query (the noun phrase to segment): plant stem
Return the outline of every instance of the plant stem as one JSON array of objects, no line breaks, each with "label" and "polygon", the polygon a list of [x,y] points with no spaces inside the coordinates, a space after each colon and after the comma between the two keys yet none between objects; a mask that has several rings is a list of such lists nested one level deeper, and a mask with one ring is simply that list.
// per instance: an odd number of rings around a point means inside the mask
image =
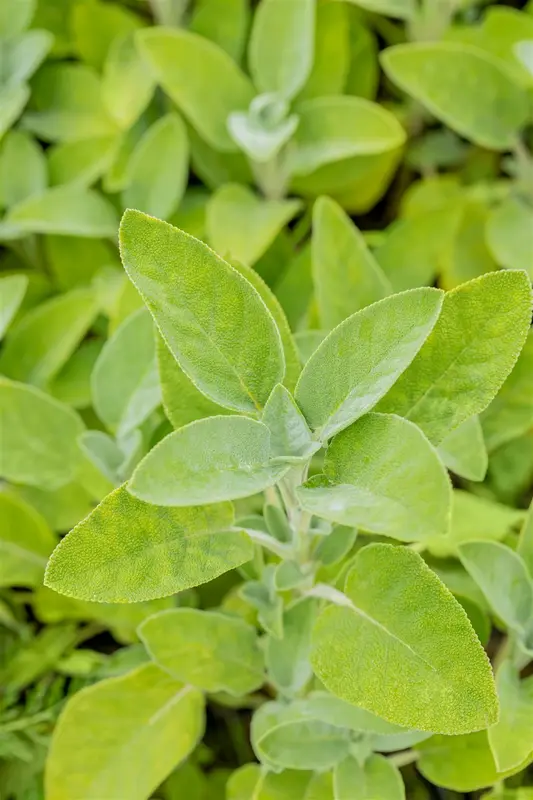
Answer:
[{"label": "plant stem", "polygon": [[394,754],[388,757],[388,760],[397,767],[400,768],[408,765],[415,762],[419,759],[420,755],[417,751],[411,750],[406,751]]}]

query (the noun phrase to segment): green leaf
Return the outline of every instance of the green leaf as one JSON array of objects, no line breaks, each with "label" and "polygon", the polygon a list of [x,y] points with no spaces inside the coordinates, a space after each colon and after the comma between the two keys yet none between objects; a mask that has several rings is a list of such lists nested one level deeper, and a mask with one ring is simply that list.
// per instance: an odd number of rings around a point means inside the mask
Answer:
[{"label": "green leaf", "polygon": [[103,67],[102,84],[101,89],[103,102],[110,117],[124,130],[128,130],[136,121],[149,103],[155,90],[155,83],[144,62],[137,46],[134,33],[127,33],[122,36],[115,38],[110,47]]},{"label": "green leaf", "polygon": [[265,407],[262,420],[269,430],[271,436],[270,441],[271,457],[291,463],[309,459],[320,446],[317,442],[313,441],[311,433],[303,416],[292,396],[284,386],[278,384],[274,389]]},{"label": "green leaf", "polygon": [[442,293],[436,289],[422,288],[387,298],[354,314],[334,329],[318,347],[305,365],[296,388],[295,397],[309,424],[325,440],[349,425],[375,405],[409,365],[425,341],[437,320],[442,303]]},{"label": "green leaf", "polygon": [[217,416],[193,422],[165,437],[141,462],[135,471],[129,485],[129,491],[141,500],[159,505],[176,506],[196,505],[249,496],[275,484],[289,468],[284,464],[270,464],[270,434],[268,428],[260,422],[241,416]]},{"label": "green leaf", "polygon": [[136,602],[170,595],[209,581],[252,558],[253,550],[251,542],[243,532],[231,529],[234,511],[229,503],[194,508],[170,509],[146,504],[131,496],[123,486],[107,496],[93,512],[73,529],[60,543],[49,560],[44,584],[69,597],[100,602]]},{"label": "green leaf", "polygon": [[100,79],[96,72],[89,67],[78,63],[52,63],[44,66],[32,82],[32,104],[35,110],[26,113],[23,120],[23,126],[45,141],[73,141],[114,135],[118,131],[116,124],[108,114],[102,100]]},{"label": "green leaf", "polygon": [[438,453],[446,467],[457,475],[473,481],[482,481],[486,475],[488,464],[488,456],[479,416],[475,415],[466,420],[445,436],[438,448]]},{"label": "green leaf", "polygon": [[283,612],[283,635],[281,639],[277,639],[271,636],[267,638],[265,648],[265,658],[269,679],[285,695],[294,695],[301,691],[312,677],[312,670],[310,662],[311,638],[311,632],[316,614],[316,599],[308,597],[294,603]]},{"label": "green leaf", "polygon": [[41,387],[45,387],[57,374],[74,352],[94,321],[98,310],[93,291],[88,289],[78,289],[47,301],[26,314],[8,335],[0,359],[0,371],[9,378]]},{"label": "green leaf", "polygon": [[499,667],[496,679],[501,712],[499,721],[493,726],[488,729],[488,739],[494,758],[496,766],[499,772],[508,771],[520,766],[530,755],[533,751],[533,676],[520,680],[519,672],[508,660]]},{"label": "green leaf", "polygon": [[25,233],[57,234],[57,235],[113,238],[117,234],[118,222],[114,208],[110,201],[93,190],[88,190],[71,185],[53,187],[39,194],[32,196],[12,207],[4,221]]},{"label": "green leaf", "polygon": [[128,165],[126,186],[122,194],[122,205],[127,208],[134,208],[165,220],[174,213],[185,191],[188,175],[189,152],[186,128],[180,116],[173,112],[162,117],[146,131],[133,152]]},{"label": "green leaf", "polygon": [[[442,287],[448,290],[456,287],[468,280],[473,279],[496,269],[497,265],[487,244],[486,228],[490,211],[489,206],[485,199],[467,196],[452,203],[448,210],[448,233],[444,232],[444,241],[441,245],[441,256],[440,260],[442,264],[441,283]],[[446,214],[444,210],[441,215],[446,219]]]},{"label": "green leaf", "polygon": [[141,26],[141,19],[123,6],[95,0],[78,0],[71,12],[71,23],[75,49],[80,58],[96,69],[100,70],[104,64],[109,50],[116,39],[136,30]]},{"label": "green leaf", "polygon": [[[156,28],[143,31],[137,38],[141,51],[156,79],[206,142],[216,149],[228,152],[234,151],[236,147],[227,130],[226,121],[231,112],[246,109],[253,97],[253,88],[248,78],[221,48],[202,37],[184,30]],[[191,64],[196,64],[195,70],[191,70]]]},{"label": "green leaf", "polygon": [[348,797],[352,800],[405,800],[405,789],[401,775],[397,767],[385,757],[373,754],[363,764],[351,755],[335,767],[334,776],[334,790],[336,800],[341,800]]},{"label": "green leaf", "polygon": [[[255,763],[244,765],[233,772],[230,776],[226,785],[227,800],[276,800],[312,800],[306,791],[311,777],[309,772],[297,770],[282,770],[278,772],[270,772]],[[323,798],[315,798],[315,800],[323,800]]]},{"label": "green leaf", "polygon": [[528,626],[533,616],[533,585],[525,564],[517,553],[499,542],[483,541],[472,541],[459,544],[458,551],[463,565],[482,590],[488,602],[496,614],[510,629],[521,632]]},{"label": "green leaf", "polygon": [[207,206],[207,231],[209,241],[214,250],[229,261],[234,260],[252,266],[265,252],[279,233],[301,208],[301,202],[297,200],[268,200],[259,198],[247,187],[236,184],[226,184],[213,194]]},{"label": "green leaf", "polygon": [[328,607],[320,616],[314,629],[312,663],[316,674],[328,689],[342,699],[366,709],[394,723],[419,730],[456,734],[485,728],[497,721],[498,704],[490,663],[473,630],[463,609],[418,554],[409,549],[391,545],[372,544],[357,553],[346,581],[347,605]]},{"label": "green leaf", "polygon": [[313,64],[305,84],[297,97],[298,101],[324,96],[343,94],[350,65],[350,21],[348,11],[344,4],[334,3],[318,3],[316,9],[314,56]]},{"label": "green leaf", "polygon": [[392,292],[390,284],[368,249],[361,233],[335,201],[321,196],[315,203],[313,213],[313,233],[312,244],[313,276],[320,321],[325,329],[331,329],[355,312],[384,298]]},{"label": "green leaf", "polygon": [[18,203],[33,195],[38,194],[46,189],[48,177],[46,159],[41,148],[29,134],[18,130],[12,130],[4,139],[0,156],[0,206],[9,207]]},{"label": "green leaf", "polygon": [[404,541],[421,541],[430,536],[446,535],[449,529],[452,497],[451,486],[447,474],[434,449],[417,427],[396,416],[369,413],[336,436],[329,445],[324,462],[324,475],[313,478],[297,490],[298,497],[307,511],[338,523],[360,528]]},{"label": "green leaf", "polygon": [[161,612],[147,619],[140,627],[139,634],[149,653],[159,666],[174,677],[209,692],[225,691],[237,696],[258,690],[264,681],[263,656],[259,648],[255,629],[239,618],[234,618],[218,612],[181,608]]},{"label": "green leaf", "polygon": [[460,792],[472,792],[494,784],[508,775],[520,770],[516,769],[499,774],[489,744],[487,731],[480,732],[457,736],[434,736],[415,747],[421,753],[417,763],[417,768],[426,779],[439,786]]},{"label": "green leaf", "polygon": [[235,62],[240,63],[243,55],[249,27],[250,15],[249,0],[200,0],[194,7],[189,27],[191,31],[213,42],[223,49]]},{"label": "green leaf", "polygon": [[218,257],[204,244],[167,224],[135,211],[127,211],[123,217],[120,230],[121,254],[127,273],[143,297],[168,345],[182,368],[200,390],[214,401],[239,411],[258,411],[266,401],[274,385],[284,378],[284,361],[280,335],[274,320],[254,288],[235,270]]},{"label": "green leaf", "polygon": [[[503,65],[478,48],[454,42],[419,42],[399,45],[385,50],[381,57],[382,66],[389,78],[451,128],[482,147],[495,150],[505,150],[511,148],[519,130],[525,123],[529,115],[529,103],[527,94]],[[465,75],[470,77],[465,81]]]},{"label": "green leaf", "polygon": [[19,117],[30,96],[30,88],[25,84],[9,87],[0,87],[0,141],[4,134]]},{"label": "green leaf", "polygon": [[527,432],[533,425],[533,332],[530,331],[523,348],[511,372],[498,393],[484,412],[481,418],[483,432],[489,451],[493,451],[505,443]]},{"label": "green leaf", "polygon": [[120,437],[124,436],[143,423],[161,401],[161,389],[159,383],[156,359],[156,345],[152,318],[146,309],[140,309],[126,319],[113,335],[108,339],[101,352],[95,365],[91,380],[93,403],[96,413],[109,429]]},{"label": "green leaf", "polygon": [[15,274],[0,278],[0,340],[3,338],[4,334],[9,327],[22,302],[28,286],[28,277],[23,274]]},{"label": "green leaf", "polygon": [[100,800],[104,797],[127,797],[133,800],[145,800],[179,763],[187,757],[203,734],[205,724],[203,696],[198,690],[175,680],[154,665],[144,665],[125,675],[101,681],[78,692],[67,703],[55,730],[47,763],[45,781],[47,794],[59,800],[69,800],[74,797],[90,800]]},{"label": "green leaf", "polygon": [[357,530],[350,527],[339,525],[341,526],[335,526],[333,530],[319,542],[315,552],[315,557],[325,566],[331,566],[336,564],[342,560],[350,551],[354,544],[357,536]]},{"label": "green leaf", "polygon": [[249,44],[248,59],[250,70],[255,86],[262,93],[278,93],[290,99],[303,87],[310,73],[314,58],[315,12],[315,0],[293,0],[289,3],[279,0],[261,0],[256,11]]},{"label": "green leaf", "polygon": [[0,36],[7,38],[19,34],[29,26],[35,11],[36,0],[4,0],[0,8]]},{"label": "green leaf", "polygon": [[29,80],[45,58],[53,43],[53,37],[48,31],[40,30],[33,30],[2,41],[0,38],[0,55],[2,62],[2,67],[1,71],[2,81],[6,86],[11,87],[22,85]]},{"label": "green leaf", "polygon": [[528,513],[522,527],[518,544],[517,551],[528,568],[531,577],[533,580],[533,500],[530,505]]},{"label": "green leaf", "polygon": [[469,417],[482,411],[495,395],[514,366],[529,330],[531,319],[531,287],[526,274],[520,271],[503,271],[488,274],[462,285],[445,295],[442,311],[438,321],[416,358],[379,405],[378,410],[399,414],[416,423],[434,444],[439,444],[447,434]]},{"label": "green leaf", "polygon": [[57,489],[73,479],[80,465],[81,453],[76,442],[77,436],[85,429],[81,419],[74,411],[35,388],[0,378],[0,395],[1,427],[3,440],[0,467],[0,476],[11,481],[50,490]]},{"label": "green leaf", "polygon": [[[322,166],[356,156],[379,154],[398,148],[404,143],[406,136],[404,129],[391,113],[377,104],[361,98],[345,96],[333,96],[310,99],[297,104],[297,111],[300,121],[293,140],[291,152],[288,160],[291,175],[307,175]],[[327,192],[319,190],[318,194]]]},{"label": "green leaf", "polygon": [[230,414],[229,410],[215,403],[199,391],[191,380],[183,371],[169,349],[161,336],[156,334],[157,340],[157,359],[162,396],[162,402],[166,415],[175,429],[180,428],[196,420],[217,415]]},{"label": "green leaf", "polygon": [[310,714],[304,700],[285,705],[277,702],[266,703],[255,713],[252,721],[251,740],[256,754],[261,761],[268,766],[302,770],[324,770],[330,768],[347,756],[350,744],[349,733],[346,729],[323,722]]},{"label": "green leaf", "polygon": [[110,168],[116,156],[119,143],[116,136],[107,136],[93,139],[89,139],[72,142],[63,142],[51,147],[47,152],[51,185],[74,184],[81,188],[88,188],[98,181]]},{"label": "green leaf", "polygon": [[257,162],[267,195],[271,194],[275,197],[282,195],[287,177],[284,170],[282,175],[270,174],[272,170],[268,166],[281,152],[291,139],[298,125],[299,120],[297,114],[291,114],[288,100],[277,93],[267,93],[259,95],[253,99],[247,112],[233,112],[229,115],[227,127],[232,138],[251,162]]},{"label": "green leaf", "polygon": [[510,195],[490,213],[487,221],[486,230],[487,243],[495,259],[502,267],[527,270],[533,280],[533,268],[528,253],[533,252],[533,208],[518,197]]},{"label": "green leaf", "polygon": [[374,736],[393,736],[405,734],[406,729],[388,722],[364,709],[346,702],[324,691],[314,691],[306,699],[305,703],[309,714],[315,718],[327,723],[349,729],[356,733],[372,734]]},{"label": "green leaf", "polygon": [[16,496],[2,490],[0,497],[0,586],[41,586],[47,559],[56,544],[56,538],[42,517],[30,506]]}]

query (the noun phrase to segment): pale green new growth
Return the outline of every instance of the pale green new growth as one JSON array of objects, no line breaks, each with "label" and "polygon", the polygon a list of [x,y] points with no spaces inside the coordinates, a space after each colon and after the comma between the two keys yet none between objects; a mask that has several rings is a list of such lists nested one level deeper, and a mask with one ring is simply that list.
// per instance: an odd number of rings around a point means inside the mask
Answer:
[{"label": "pale green new growth", "polygon": [[314,631],[312,661],[315,672],[329,690],[343,699],[360,706],[394,723],[423,730],[452,734],[481,730],[498,720],[498,703],[490,664],[462,608],[436,576],[417,554],[407,549],[389,545],[373,544],[359,552],[348,575],[345,590],[350,602],[343,606],[332,605],[321,613]]},{"label": "pale green new growth", "polygon": [[399,770],[388,760],[384,757],[379,755],[371,755],[363,764],[355,758],[350,756],[335,767],[334,775],[334,786],[335,798],[350,798],[350,800],[405,800],[405,791],[403,781]]},{"label": "pale green new growth", "polygon": [[517,669],[509,662],[504,662],[500,667],[497,674],[497,687],[501,710],[499,722],[488,729],[488,739],[498,771],[502,772],[514,769],[522,764],[530,755],[533,749],[533,680],[531,676],[522,680]]},{"label": "pale green new growth", "polygon": [[26,292],[28,284],[28,278],[24,275],[13,275],[4,277],[0,279],[0,339],[3,337],[18,310]]},{"label": "pale green new growth", "polygon": [[47,560],[55,545],[57,540],[45,521],[34,509],[12,494],[4,491],[0,493],[0,587],[13,585],[24,586],[37,586],[41,584]]},{"label": "pale green new growth", "polygon": [[173,594],[208,581],[250,559],[254,548],[245,533],[231,527],[233,523],[233,509],[230,503],[190,508],[170,509],[146,504],[136,499],[122,487],[109,494],[92,513],[78,524],[59,544],[49,562],[44,584],[70,597],[101,602],[135,602]]}]

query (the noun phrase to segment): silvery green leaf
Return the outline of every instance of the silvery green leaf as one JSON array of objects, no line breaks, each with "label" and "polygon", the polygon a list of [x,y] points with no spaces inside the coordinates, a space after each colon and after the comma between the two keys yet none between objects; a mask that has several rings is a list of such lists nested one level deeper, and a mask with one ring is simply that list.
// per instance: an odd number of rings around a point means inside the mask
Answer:
[{"label": "silvery green leaf", "polygon": [[261,419],[270,431],[271,457],[290,463],[309,459],[320,447],[320,443],[313,440],[311,432],[301,412],[289,391],[282,384],[277,384],[267,402]]},{"label": "silvery green leaf", "polygon": [[127,211],[123,217],[120,230],[121,254],[127,273],[143,297],[168,345],[182,368],[200,390],[214,401],[238,411],[256,412],[262,408],[275,384],[283,379],[285,368],[281,339],[276,323],[257,292],[250,283],[205,245],[187,234],[165,223],[135,211]]},{"label": "silvery green leaf", "polygon": [[129,491],[140,499],[157,505],[174,506],[188,506],[246,497],[276,483],[288,469],[288,465],[270,463],[270,432],[264,424],[246,417],[234,416],[218,416],[196,421],[170,434],[157,444],[136,468],[129,485]]},{"label": "silvery green leaf", "polygon": [[530,625],[533,619],[533,584],[525,564],[519,555],[508,547],[498,542],[484,541],[467,541],[460,544],[458,548],[459,556],[463,565],[480,587],[493,610],[510,629],[523,633]]},{"label": "silvery green leaf", "polygon": [[23,84],[30,79],[45,58],[53,43],[53,36],[46,30],[32,30],[4,40],[0,39],[0,74],[2,78],[2,83],[8,87],[15,87]]},{"label": "silvery green leaf", "polygon": [[71,597],[99,602],[131,603],[170,595],[208,581],[251,559],[254,547],[245,533],[231,528],[234,522],[232,505],[228,503],[192,508],[166,508],[145,504],[130,495],[123,486],[109,495],[61,541],[49,561],[44,583],[56,591]]},{"label": "silvery green leaf", "polygon": [[30,88],[25,84],[8,87],[0,87],[0,141],[4,134],[19,117],[30,96]]},{"label": "silvery green leaf", "polygon": [[331,532],[321,539],[315,551],[314,556],[325,566],[331,566],[339,562],[349,553],[355,542],[357,535],[357,530],[353,528],[341,525],[336,525]]},{"label": "silvery green leaf", "polygon": [[78,435],[85,429],[82,420],[73,410],[36,388],[1,378],[0,383],[0,403],[1,419],[0,426],[3,438],[0,462],[0,476],[10,481],[49,490],[57,489],[73,480],[80,465],[81,453],[76,442]]},{"label": "silvery green leaf", "polygon": [[348,797],[352,800],[405,800],[405,789],[401,774],[398,768],[385,757],[373,754],[362,764],[354,756],[349,756],[335,767],[333,780],[335,800],[343,800]]},{"label": "silvery green leaf", "polygon": [[81,449],[94,466],[115,486],[120,482],[119,475],[120,469],[124,461],[124,454],[114,440],[107,434],[102,431],[94,430],[82,432],[78,440]]},{"label": "silvery green leaf", "polygon": [[133,800],[145,800],[179,763],[187,757],[203,734],[205,725],[203,696],[198,690],[173,679],[155,665],[147,664],[119,677],[105,679],[76,693],[66,705],[56,727],[47,763],[45,781],[48,795],[59,797],[82,797],[88,800],[100,800],[104,797],[127,797]]},{"label": "silvery green leaf", "polygon": [[[198,35],[184,30],[168,28],[156,28],[139,33],[137,38],[141,51],[157,81],[204,139],[214,148],[227,152],[235,151],[236,147],[227,130],[227,119],[232,112],[246,109],[253,97],[253,88],[248,78],[220,47]],[[192,62],[197,66],[193,71],[190,67]]]},{"label": "silvery green leaf", "polygon": [[295,398],[310,426],[324,441],[340,431],[372,408],[383,396],[413,360],[437,321],[442,303],[442,293],[436,289],[422,288],[389,297],[354,314],[335,328],[318,347],[306,363],[296,387]]},{"label": "silvery green leaf", "polygon": [[110,201],[94,190],[79,188],[74,185],[64,185],[51,188],[23,200],[9,210],[4,222],[14,226],[24,233],[56,234],[70,236],[115,238],[118,228],[118,222],[115,210]]},{"label": "silvery green leaf", "polygon": [[533,502],[532,500],[526,518],[523,523],[517,548],[517,552],[521,557],[528,568],[530,575],[533,580]]},{"label": "silvery green leaf", "polygon": [[533,251],[533,210],[532,205],[518,197],[511,195],[491,211],[486,224],[486,238],[488,246],[498,264],[506,268],[517,268],[526,270],[533,280],[533,267],[528,254]]},{"label": "silvery green leaf", "polygon": [[238,768],[230,775],[226,785],[227,800],[248,800],[252,797],[256,800],[304,800],[333,800],[333,798],[321,798],[309,795],[307,790],[312,780],[311,773],[299,770],[282,770],[278,772],[269,771],[254,762]]},{"label": "silvery green leaf", "polygon": [[283,633],[282,638],[267,637],[265,648],[265,660],[269,678],[280,690],[285,695],[295,695],[303,689],[312,677],[312,669],[310,661],[311,643],[311,631],[315,620],[317,608],[317,602],[315,598],[309,597],[298,600],[285,610],[283,616]]},{"label": "silvery green leaf", "polygon": [[48,180],[46,159],[40,146],[29,134],[18,130],[13,130],[8,133],[3,140],[0,157],[0,206],[9,207],[15,205],[34,194],[38,194],[46,189]]},{"label": "silvery green leaf", "polygon": [[251,11],[248,0],[200,0],[192,10],[192,15],[190,21],[190,30],[212,41],[224,49],[233,60],[240,64],[243,55],[249,29]]},{"label": "silvery green leaf", "polygon": [[[346,83],[350,69],[350,15],[348,7],[342,3],[322,3],[318,2],[316,8],[314,54],[313,64],[306,82],[297,96],[298,101],[316,97],[336,95],[345,93]],[[347,88],[346,94],[356,94]]]},{"label": "silvery green leaf", "polygon": [[419,730],[452,734],[483,729],[498,720],[498,703],[490,663],[474,632],[462,607],[418,555],[408,548],[372,543],[358,552],[346,580],[345,593],[353,605],[331,605],[322,612],[315,626],[311,659],[315,673],[330,691],[345,701],[362,707],[394,723]]},{"label": "silvery green leaf", "polygon": [[138,118],[150,101],[155,89],[155,83],[150,73],[146,68],[136,43],[135,34],[130,32],[116,38],[112,43],[104,63],[102,81],[102,99],[109,114],[123,130],[127,130]]},{"label": "silvery green leaf", "polygon": [[445,295],[441,313],[437,323],[416,358],[380,403],[377,410],[399,414],[416,423],[433,443],[438,445],[450,430],[457,428],[465,419],[482,411],[496,394],[511,371],[525,342],[531,324],[531,285],[525,272],[511,270],[490,273],[461,285]]},{"label": "silvery green leaf", "polygon": [[136,146],[130,158],[127,170],[127,182],[122,195],[122,205],[127,208],[134,208],[161,219],[168,219],[176,210],[185,191],[188,177],[189,157],[189,149],[186,128],[180,116],[174,111],[157,120],[146,132]]},{"label": "silvery green leaf", "polygon": [[161,388],[159,382],[156,360],[156,347],[153,320],[146,309],[141,309],[128,317],[111,337],[107,340],[96,362],[91,378],[91,386],[93,402],[96,413],[112,432],[116,432],[118,436],[124,436],[143,423],[161,401]]},{"label": "silvery green leaf", "polygon": [[533,41],[525,40],[516,44],[514,48],[514,53],[529,73],[533,76]]},{"label": "silvery green leaf", "polygon": [[250,37],[248,55],[250,70],[256,88],[261,92],[275,92],[291,99],[304,85],[312,68],[314,53],[315,15],[315,0],[293,0],[289,4],[279,0],[261,0],[256,10]]},{"label": "silvery green leaf", "polygon": [[29,25],[35,12],[36,0],[5,0],[0,8],[0,36],[7,38],[19,34],[25,30]]},{"label": "silvery green leaf", "polygon": [[219,612],[181,608],[164,611],[150,617],[140,626],[139,634],[149,653],[159,666],[174,677],[209,692],[225,691],[237,696],[258,690],[264,681],[263,655],[258,646],[256,631],[244,621]]},{"label": "silvery green leaf", "polygon": [[312,244],[313,276],[320,320],[325,329],[333,328],[353,313],[383,298],[392,293],[392,287],[368,249],[361,233],[339,206],[331,198],[321,197],[315,203],[313,211],[313,231]]},{"label": "silvery green leaf", "polygon": [[119,145],[119,141],[116,136],[107,136],[91,139],[86,139],[73,142],[62,142],[52,146],[47,150],[50,185],[73,184],[82,188],[88,188],[97,182],[110,168],[115,158]]},{"label": "silvery green leaf", "polygon": [[275,123],[265,123],[259,114],[254,112],[254,106],[260,98],[263,103],[264,98],[270,99],[270,95],[261,95],[252,101],[250,108],[247,112],[237,111],[230,114],[228,118],[228,130],[231,136],[243,152],[253,161],[260,163],[266,163],[273,159],[290,140],[298,126],[299,120],[297,114],[292,114],[281,119]]},{"label": "silvery green leaf", "polygon": [[475,481],[482,481],[485,477],[488,465],[488,454],[479,417],[475,414],[445,436],[438,448],[439,455],[446,467],[457,475]]}]

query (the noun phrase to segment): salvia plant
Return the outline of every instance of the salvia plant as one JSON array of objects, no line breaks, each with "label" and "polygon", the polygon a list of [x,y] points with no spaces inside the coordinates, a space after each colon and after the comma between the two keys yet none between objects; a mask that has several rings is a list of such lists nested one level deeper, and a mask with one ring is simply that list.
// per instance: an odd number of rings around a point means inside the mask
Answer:
[{"label": "salvia plant", "polygon": [[8,800],[533,800],[533,367],[533,4],[457,0],[1,0],[0,22],[0,799]]}]

